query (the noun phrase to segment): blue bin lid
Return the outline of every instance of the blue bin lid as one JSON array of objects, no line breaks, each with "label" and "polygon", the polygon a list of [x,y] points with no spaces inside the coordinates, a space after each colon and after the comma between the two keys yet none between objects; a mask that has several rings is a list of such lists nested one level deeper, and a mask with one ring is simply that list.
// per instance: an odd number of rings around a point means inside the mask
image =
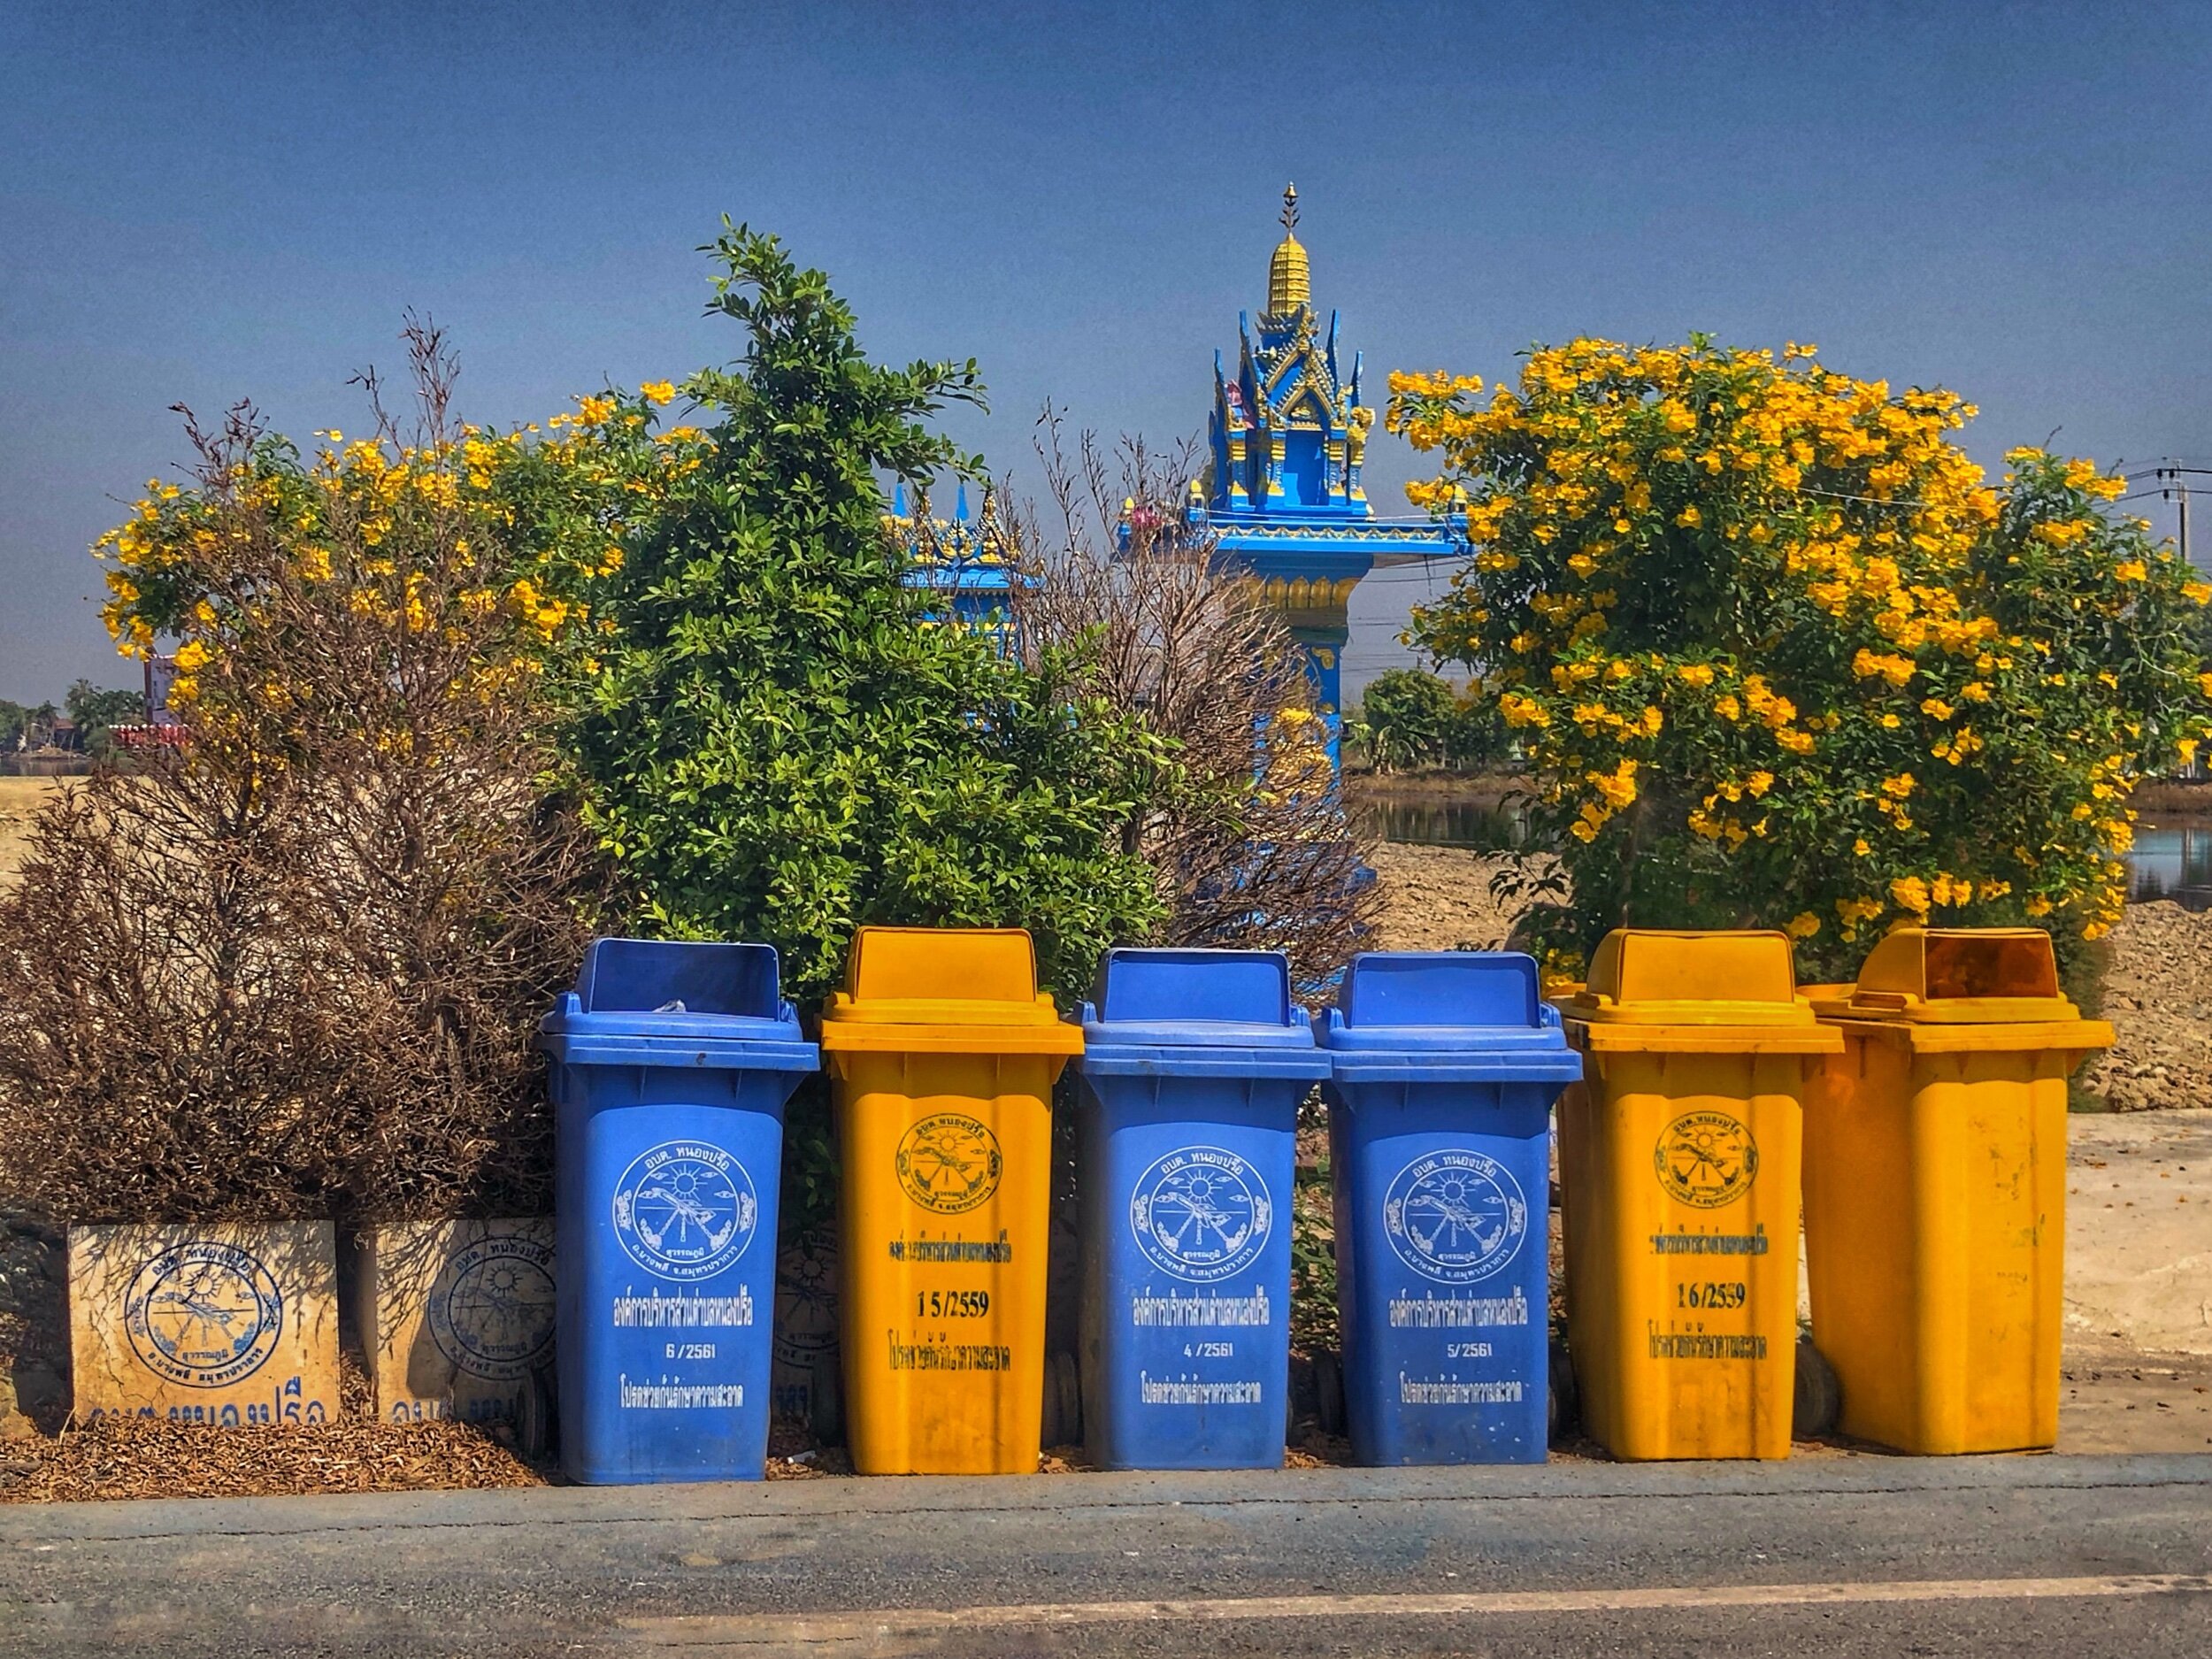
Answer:
[{"label": "blue bin lid", "polygon": [[780,961],[773,947],[751,943],[653,941],[602,937],[588,948],[574,991],[565,993],[539,1025],[549,1048],[567,1061],[586,1064],[657,1064],[813,1071],[819,1064],[817,1046],[804,1040],[795,1009],[780,997]]},{"label": "blue bin lid", "polygon": [[1084,1002],[1078,1016],[1086,1040],[1083,1064],[1092,1070],[1138,1068],[1165,1074],[1324,1077],[1328,1070],[1326,1056],[1317,1049],[1310,1018],[1292,1002],[1288,961],[1281,952],[1220,949],[1116,948],[1102,961],[1094,1001]]},{"label": "blue bin lid", "polygon": [[1352,960],[1336,1002],[1319,1024],[1321,1042],[1345,1061],[1392,1063],[1406,1068],[1409,1081],[1424,1064],[1473,1060],[1504,1067],[1530,1066],[1532,1080],[1580,1074],[1579,1056],[1568,1049],[1557,1010],[1541,1000],[1537,963],[1524,952],[1363,952]]}]

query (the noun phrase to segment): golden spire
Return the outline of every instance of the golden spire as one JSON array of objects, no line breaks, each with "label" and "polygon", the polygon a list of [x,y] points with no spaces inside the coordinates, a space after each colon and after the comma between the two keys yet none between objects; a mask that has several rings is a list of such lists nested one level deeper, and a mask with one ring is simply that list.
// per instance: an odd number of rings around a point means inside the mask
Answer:
[{"label": "golden spire", "polygon": [[1294,235],[1298,218],[1297,193],[1294,183],[1286,188],[1281,220],[1286,234],[1272,253],[1270,268],[1268,313],[1279,316],[1310,303],[1310,271],[1307,252]]}]

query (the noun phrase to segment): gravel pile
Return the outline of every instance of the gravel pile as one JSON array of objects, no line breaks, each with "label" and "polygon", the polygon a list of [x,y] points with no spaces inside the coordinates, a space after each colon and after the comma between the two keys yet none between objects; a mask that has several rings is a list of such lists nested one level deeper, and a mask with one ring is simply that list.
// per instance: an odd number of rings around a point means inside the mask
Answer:
[{"label": "gravel pile", "polygon": [[2103,999],[2103,1015],[2116,1026],[2116,1047],[2085,1067],[2081,1079],[2085,1090],[2104,1098],[2112,1110],[2126,1111],[2169,1108],[2212,1108],[2212,913],[2193,913],[2172,902],[2131,904],[2111,936],[2113,953]]},{"label": "gravel pile", "polygon": [[1385,842],[1376,846],[1370,859],[1379,877],[1383,903],[1378,927],[1377,949],[1406,950],[1498,948],[1503,944],[1527,902],[1491,890],[1495,877],[1546,873],[1555,863],[1547,854],[1526,859],[1509,855],[1482,855],[1455,848]]}]

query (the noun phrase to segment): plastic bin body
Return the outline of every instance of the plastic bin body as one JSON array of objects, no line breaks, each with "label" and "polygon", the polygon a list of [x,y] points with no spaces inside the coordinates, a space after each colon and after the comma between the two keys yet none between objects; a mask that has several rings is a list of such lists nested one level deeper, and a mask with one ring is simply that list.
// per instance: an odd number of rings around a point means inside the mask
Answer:
[{"label": "plastic bin body", "polygon": [[1587,988],[1563,1004],[1568,1039],[1586,1055],[1586,1079],[1561,1101],[1560,1134],[1569,1335],[1586,1431],[1621,1459],[1783,1458],[1791,1449],[1804,1097],[1809,1071],[1842,1043],[1795,992],[1789,940],[1780,933],[1680,933],[1619,929],[1600,945]]},{"label": "plastic bin body", "polygon": [[847,987],[826,1011],[821,1035],[841,1156],[840,1241],[842,1356],[848,1442],[859,1473],[1034,1473],[1041,1416],[1051,1158],[1050,1087],[1082,1039],[1036,991],[1033,947],[1022,931],[863,927],[853,942]]},{"label": "plastic bin body", "polygon": [[2034,930],[1900,930],[1877,946],[1852,993],[1815,1005],[1844,1035],[1844,1052],[1823,1064],[1807,1101],[1805,1218],[1814,1341],[1839,1375],[1843,1432],[1910,1453],[1957,1454],[2050,1448],[2057,1439],[2062,1312],[2068,1077],[2086,1054],[2112,1041],[2108,1025],[2084,1020],[2059,992],[2048,936]]},{"label": "plastic bin body", "polygon": [[1332,1058],[1329,1107],[1345,1403],[1355,1459],[1367,1465],[1542,1462],[1548,1443],[1549,1116],[1555,1097],[1581,1070],[1553,1010],[1540,1002],[1535,961],[1517,953],[1368,953],[1356,957],[1320,1033]]},{"label": "plastic bin body", "polygon": [[572,1479],[590,1485],[761,1478],[766,1452],[777,1217],[784,1102],[818,1059],[779,994],[776,954],[766,946],[599,940],[590,948],[578,986],[542,1023],[557,1117],[557,1371],[563,1466]]},{"label": "plastic bin body", "polygon": [[1083,1007],[1082,1110],[1079,1132],[1083,1298],[1080,1354],[1087,1455],[1103,1469],[1277,1468],[1283,1459],[1287,1402],[1292,1205],[1298,1106],[1329,1069],[1304,1014],[1292,1003],[1287,961],[1277,952],[1117,949],[1106,958],[1096,1002]]}]

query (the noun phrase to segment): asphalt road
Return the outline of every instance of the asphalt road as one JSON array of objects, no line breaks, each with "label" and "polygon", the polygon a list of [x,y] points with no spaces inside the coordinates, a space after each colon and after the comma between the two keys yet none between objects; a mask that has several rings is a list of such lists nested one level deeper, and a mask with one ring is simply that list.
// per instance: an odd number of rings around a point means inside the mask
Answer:
[{"label": "asphalt road", "polygon": [[1758,1466],[1561,1463],[1531,1470],[1317,1471],[1211,1476],[1094,1475],[993,1480],[879,1480],[33,1507],[0,1509],[0,1651],[55,1656],[142,1652],[175,1659],[272,1654],[534,1654],[1363,1655],[2201,1655],[2212,1652],[2212,1456],[1913,1460],[1862,1457]]}]

